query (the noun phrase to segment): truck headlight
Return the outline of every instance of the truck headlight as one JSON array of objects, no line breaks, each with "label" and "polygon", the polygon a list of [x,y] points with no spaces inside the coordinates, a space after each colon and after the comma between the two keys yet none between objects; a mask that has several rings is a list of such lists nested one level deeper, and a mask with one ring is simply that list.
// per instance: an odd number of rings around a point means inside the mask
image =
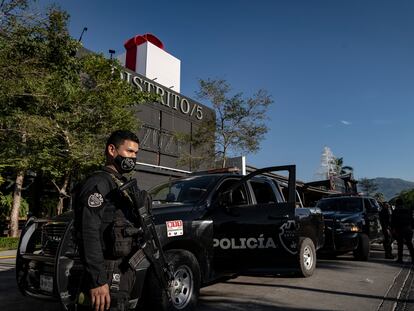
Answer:
[{"label": "truck headlight", "polygon": [[360,230],[360,229],[356,224],[352,223],[340,223],[340,228],[338,229],[339,231],[350,232],[359,232]]}]

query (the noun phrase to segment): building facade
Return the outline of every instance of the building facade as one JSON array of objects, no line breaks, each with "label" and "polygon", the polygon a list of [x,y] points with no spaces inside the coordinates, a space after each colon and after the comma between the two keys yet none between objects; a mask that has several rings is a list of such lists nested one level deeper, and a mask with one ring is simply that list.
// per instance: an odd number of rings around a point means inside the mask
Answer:
[{"label": "building facade", "polygon": [[[147,189],[165,180],[186,175],[195,169],[194,164],[191,160],[204,151],[195,149],[191,144],[179,140],[177,136],[193,137],[202,123],[208,120],[215,119],[215,114],[214,110],[194,100],[179,93],[180,87],[180,69],[181,61],[164,50],[164,44],[152,34],[136,35],[125,42],[126,53],[119,55],[118,60],[126,67],[121,73],[121,78],[139,90],[156,95],[157,101],[144,103],[136,106],[135,112],[141,123],[141,128],[138,134],[140,141],[140,150],[136,170],[136,174],[141,188]],[[214,148],[214,146],[206,146],[203,148]],[[188,160],[183,161],[183,155]]]}]

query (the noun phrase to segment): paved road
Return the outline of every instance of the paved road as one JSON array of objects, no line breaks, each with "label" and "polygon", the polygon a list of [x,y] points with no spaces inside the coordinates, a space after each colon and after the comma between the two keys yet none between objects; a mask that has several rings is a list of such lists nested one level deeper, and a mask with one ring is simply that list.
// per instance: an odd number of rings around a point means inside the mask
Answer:
[{"label": "paved road", "polygon": [[[229,281],[213,285],[202,290],[200,311],[218,310],[261,310],[265,311],[276,310],[369,310],[377,311],[384,310],[397,310],[398,294],[401,300],[398,307],[402,306],[405,295],[399,291],[405,286],[411,288],[412,276],[411,265],[398,265],[389,260],[382,259],[383,251],[374,253],[370,262],[356,262],[349,256],[339,257],[335,260],[320,260],[314,275],[310,278],[305,279],[292,277],[285,275],[244,275]],[[414,301],[408,299],[406,310],[414,309]]]},{"label": "paved road", "polygon": [[[378,248],[373,253],[370,262],[361,262],[355,261],[349,256],[339,257],[335,260],[320,259],[314,275],[310,278],[298,278],[287,272],[273,271],[269,270],[255,271],[202,289],[198,311],[247,310],[251,311],[308,310],[370,310],[375,311],[396,310],[414,310],[413,274],[414,270],[409,264],[399,265],[390,260],[383,259],[383,252]],[[0,259],[0,305],[2,310],[28,310],[32,311],[43,310],[59,310],[59,305],[55,303],[42,302],[23,296],[18,292],[15,281],[14,259]]]}]

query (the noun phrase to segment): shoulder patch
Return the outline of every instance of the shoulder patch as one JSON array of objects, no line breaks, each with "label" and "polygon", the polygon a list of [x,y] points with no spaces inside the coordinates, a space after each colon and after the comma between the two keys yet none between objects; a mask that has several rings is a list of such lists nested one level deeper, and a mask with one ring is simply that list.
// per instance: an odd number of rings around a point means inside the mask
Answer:
[{"label": "shoulder patch", "polygon": [[88,206],[93,208],[100,207],[104,201],[103,198],[102,194],[101,194],[97,192],[92,194],[88,197]]}]

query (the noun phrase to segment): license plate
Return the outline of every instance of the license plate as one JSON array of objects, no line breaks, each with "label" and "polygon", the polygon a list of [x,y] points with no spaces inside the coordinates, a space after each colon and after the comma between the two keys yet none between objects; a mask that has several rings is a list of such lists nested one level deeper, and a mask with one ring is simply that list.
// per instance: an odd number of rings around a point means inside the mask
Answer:
[{"label": "license plate", "polygon": [[40,289],[47,292],[52,293],[53,291],[53,277],[45,275],[40,275]]}]

